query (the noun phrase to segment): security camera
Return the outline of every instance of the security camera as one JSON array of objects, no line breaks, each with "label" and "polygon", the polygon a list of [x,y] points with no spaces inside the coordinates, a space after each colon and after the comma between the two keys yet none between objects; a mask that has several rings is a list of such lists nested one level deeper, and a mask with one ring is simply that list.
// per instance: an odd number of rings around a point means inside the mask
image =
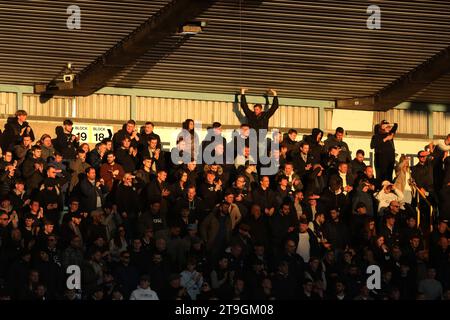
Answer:
[{"label": "security camera", "polygon": [[74,74],[65,74],[63,77],[64,82],[68,83],[73,81],[74,77]]},{"label": "security camera", "polygon": [[68,83],[73,81],[75,76],[73,72],[72,65],[71,63],[68,63],[64,71],[63,78],[64,82]]}]

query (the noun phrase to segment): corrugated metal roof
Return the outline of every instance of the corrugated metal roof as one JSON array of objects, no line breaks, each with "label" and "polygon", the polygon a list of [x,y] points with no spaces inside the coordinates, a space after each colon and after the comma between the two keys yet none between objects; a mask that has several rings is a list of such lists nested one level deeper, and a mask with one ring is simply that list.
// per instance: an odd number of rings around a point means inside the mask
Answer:
[{"label": "corrugated metal roof", "polygon": [[[313,1],[283,0],[243,1],[240,11],[240,0],[220,0],[199,18],[209,21],[204,32],[184,40],[177,36],[167,39],[109,82],[108,86],[224,93],[235,92],[240,85],[250,87],[253,93],[272,87],[279,89],[280,95],[293,98],[332,99],[371,95],[441,50],[450,45],[450,1],[390,1],[335,0]],[[147,0],[110,1],[98,0],[60,1],[39,0],[35,1],[0,1],[0,36],[3,41],[0,51],[0,82],[26,84],[50,81],[69,60],[79,70],[112,46],[169,1]],[[417,101],[450,103],[450,74],[411,99]],[[69,30],[64,26],[68,16],[64,10],[71,4],[78,4],[82,10],[81,31]],[[381,7],[381,30],[370,30],[366,28],[367,8],[372,3]]]}]

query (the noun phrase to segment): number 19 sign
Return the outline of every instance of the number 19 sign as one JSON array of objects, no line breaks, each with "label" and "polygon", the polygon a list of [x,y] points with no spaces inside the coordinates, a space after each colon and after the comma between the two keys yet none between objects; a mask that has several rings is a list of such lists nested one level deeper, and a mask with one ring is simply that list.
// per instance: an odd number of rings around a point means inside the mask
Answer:
[{"label": "number 19 sign", "polygon": [[111,139],[113,134],[113,126],[105,126],[83,125],[74,125],[72,133],[76,135],[80,134],[80,143],[96,143],[100,142],[104,139],[109,138]]}]

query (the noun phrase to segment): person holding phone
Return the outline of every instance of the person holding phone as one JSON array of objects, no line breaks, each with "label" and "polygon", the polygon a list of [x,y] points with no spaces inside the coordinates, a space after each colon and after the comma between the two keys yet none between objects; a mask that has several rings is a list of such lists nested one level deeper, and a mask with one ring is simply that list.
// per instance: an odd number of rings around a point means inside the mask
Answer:
[{"label": "person holding phone", "polygon": [[371,149],[375,149],[375,167],[377,179],[381,181],[387,180],[392,182],[392,178],[393,172],[395,165],[395,152],[394,137],[398,127],[398,123],[390,124],[387,120],[383,120],[381,123],[375,126],[375,133],[372,137],[371,142]]}]

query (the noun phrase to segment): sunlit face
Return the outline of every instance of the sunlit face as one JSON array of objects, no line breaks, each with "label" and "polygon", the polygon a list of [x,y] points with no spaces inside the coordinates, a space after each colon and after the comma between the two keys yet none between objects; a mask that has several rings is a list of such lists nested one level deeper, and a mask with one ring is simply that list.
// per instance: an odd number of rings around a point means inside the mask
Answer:
[{"label": "sunlit face", "polygon": [[40,208],[40,206],[39,202],[35,201],[34,201],[30,204],[30,208],[32,212],[38,212]]},{"label": "sunlit face", "polygon": [[181,182],[187,182],[188,178],[188,176],[186,172],[183,172],[180,178]]},{"label": "sunlit face", "polygon": [[11,152],[6,152],[4,155],[4,160],[9,163],[11,162],[13,157]]},{"label": "sunlit face", "polygon": [[261,181],[261,186],[265,189],[269,187],[270,183],[270,181],[268,177],[263,177]]},{"label": "sunlit face", "polygon": [[43,145],[46,147],[51,147],[52,143],[51,139],[50,137],[46,137],[43,141]]},{"label": "sunlit face", "polygon": [[308,224],[304,223],[300,223],[299,225],[299,229],[301,233],[303,233],[307,232],[308,226]]},{"label": "sunlit face", "polygon": [[187,165],[188,170],[189,168],[189,171],[194,171],[196,167],[196,164],[193,160],[191,163],[190,161]]},{"label": "sunlit face", "polygon": [[157,148],[157,144],[158,140],[156,139],[150,139],[149,142],[150,149],[155,150]]},{"label": "sunlit face", "polygon": [[24,115],[20,115],[16,118],[18,118],[18,121],[22,123],[26,121],[27,117],[27,115],[26,115],[22,114]]},{"label": "sunlit face", "polygon": [[245,185],[245,178],[243,177],[238,177],[236,181],[236,187],[239,189],[243,189]]},{"label": "sunlit face", "polygon": [[144,129],[146,134],[151,134],[153,132],[154,128],[152,124],[146,124]]},{"label": "sunlit face", "polygon": [[145,168],[150,168],[152,163],[150,159],[145,159],[144,161],[143,159],[143,164]]},{"label": "sunlit face", "polygon": [[211,184],[214,182],[215,176],[213,173],[208,173],[206,177],[208,183]]},{"label": "sunlit face", "polygon": [[291,140],[294,141],[295,141],[297,137],[297,133],[295,132],[293,132],[288,135]]},{"label": "sunlit face", "polygon": [[124,139],[122,142],[122,146],[127,149],[130,147],[131,143],[132,142],[128,139]]},{"label": "sunlit face", "polygon": [[96,174],[95,170],[92,169],[88,171],[87,174],[87,178],[92,181],[95,180],[96,176]]},{"label": "sunlit face", "polygon": [[112,164],[114,163],[115,159],[115,158],[114,154],[108,154],[107,159],[107,163],[111,165]]},{"label": "sunlit face", "polygon": [[64,130],[67,132],[72,132],[72,128],[73,126],[69,124],[65,124],[67,125],[64,125]]},{"label": "sunlit face", "polygon": [[254,112],[256,116],[260,115],[262,113],[262,109],[259,105],[255,105],[254,108]]},{"label": "sunlit face", "polygon": [[191,130],[195,129],[194,128],[194,121],[189,121],[188,125],[188,129]]},{"label": "sunlit face", "polygon": [[310,146],[306,144],[304,145],[300,148],[300,149],[303,154],[308,154],[310,149]]},{"label": "sunlit face", "polygon": [[86,159],[86,153],[82,152],[80,153],[78,153],[78,158],[82,160],[84,162]]},{"label": "sunlit face", "polygon": [[56,178],[56,169],[52,167],[50,167],[47,171],[47,176],[50,178]]},{"label": "sunlit face", "polygon": [[44,228],[46,233],[48,234],[52,233],[54,229],[54,225],[52,224],[45,224]]},{"label": "sunlit face", "polygon": [[167,173],[164,171],[162,171],[158,173],[158,179],[163,182],[164,181],[165,181],[167,177]]},{"label": "sunlit face", "polygon": [[364,160],[364,156],[363,155],[359,153],[359,154],[356,155],[356,160],[359,162],[363,162]]},{"label": "sunlit face", "polygon": [[98,149],[99,153],[103,154],[104,153],[105,153],[107,148],[106,144],[100,144]]},{"label": "sunlit face", "polygon": [[400,209],[400,203],[396,201],[392,201],[389,206],[392,213],[399,213]]},{"label": "sunlit face", "polygon": [[335,134],[335,137],[337,141],[342,141],[343,139],[344,134],[339,132]]},{"label": "sunlit face", "polygon": [[379,237],[377,240],[377,244],[378,246],[382,246],[384,243],[384,237]]},{"label": "sunlit face", "polygon": [[344,174],[346,174],[348,171],[348,165],[345,163],[341,164],[339,166],[339,171]]},{"label": "sunlit face", "polygon": [[127,123],[126,128],[127,133],[130,134],[135,130],[135,125],[131,123]]},{"label": "sunlit face", "polygon": [[72,201],[70,204],[70,211],[72,212],[76,212],[79,208],[79,202],[75,201]]},{"label": "sunlit face", "polygon": [[232,194],[227,195],[224,199],[225,201],[231,204],[234,202],[234,195]]},{"label": "sunlit face", "polygon": [[366,167],[365,174],[366,172],[367,177],[372,178],[374,175],[373,168],[371,167]]},{"label": "sunlit face", "polygon": [[293,168],[292,164],[286,164],[285,167],[285,174],[289,176],[290,175],[293,173]]},{"label": "sunlit face", "polygon": [[187,196],[189,200],[191,200],[195,198],[196,192],[195,188],[189,188],[187,192]]},{"label": "sunlit face", "polygon": [[27,136],[23,138],[23,143],[25,147],[27,147],[31,145],[32,141],[31,142],[31,137]]},{"label": "sunlit face", "polygon": [[40,158],[42,153],[43,152],[39,149],[35,149],[33,152],[34,157],[36,158]]}]

